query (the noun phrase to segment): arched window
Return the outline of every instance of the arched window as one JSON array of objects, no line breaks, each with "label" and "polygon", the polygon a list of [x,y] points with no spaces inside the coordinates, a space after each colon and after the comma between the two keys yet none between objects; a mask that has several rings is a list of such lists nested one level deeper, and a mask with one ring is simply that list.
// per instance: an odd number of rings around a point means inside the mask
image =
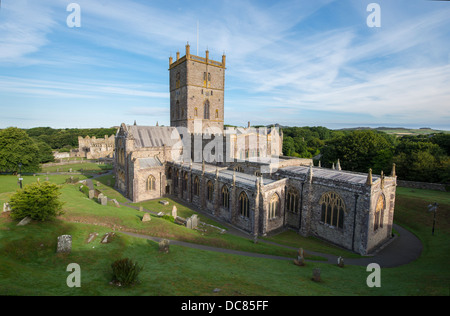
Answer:
[{"label": "arched window", "polygon": [[200,182],[198,176],[196,176],[194,180],[194,187],[193,192],[194,190],[194,195],[198,196],[200,191]]},{"label": "arched window", "polygon": [[175,178],[174,176],[173,183],[175,188],[178,188],[179,170],[178,169],[175,173]]},{"label": "arched window", "polygon": [[243,191],[242,191],[239,196],[239,209],[240,215],[245,217],[249,217],[249,200],[247,194]]},{"label": "arched window", "polygon": [[215,112],[215,118],[218,118],[219,116],[218,109],[216,109]]},{"label": "arched window", "polygon": [[268,212],[269,219],[272,219],[278,216],[279,214],[280,204],[280,200],[278,194],[274,193],[271,198],[269,204],[269,214]]},{"label": "arched window", "polygon": [[198,109],[196,106],[194,109],[194,117],[197,117],[198,115]]},{"label": "arched window", "polygon": [[182,189],[183,191],[187,191],[188,177],[188,173],[186,172],[184,172],[182,182]]},{"label": "arched window", "polygon": [[295,213],[299,212],[298,211],[298,194],[296,191],[292,190],[290,191],[289,191],[287,195],[286,206],[287,211]]},{"label": "arched window", "polygon": [[204,104],[204,119],[210,119],[210,105],[209,100],[206,100]]},{"label": "arched window", "polygon": [[168,180],[172,179],[172,169],[170,166],[168,169],[167,175],[167,179],[170,179]]},{"label": "arched window", "polygon": [[211,202],[213,201],[213,197],[214,189],[213,183],[210,181],[208,181],[207,186],[207,200]]},{"label": "arched window", "polygon": [[334,192],[330,192],[323,194],[319,202],[321,206],[322,210],[322,214],[321,219],[322,222],[339,228],[343,228],[344,216],[345,210],[345,206],[344,202],[340,196]]},{"label": "arched window", "polygon": [[383,195],[382,193],[378,198],[375,211],[374,226],[374,230],[375,232],[378,228],[382,228],[383,227],[383,223],[385,204],[385,199]]},{"label": "arched window", "polygon": [[229,209],[229,191],[227,186],[225,185],[224,185],[221,192],[222,194],[222,206],[227,209]]},{"label": "arched window", "polygon": [[147,180],[147,189],[148,191],[152,191],[156,190],[156,180],[154,176],[152,175],[150,175]]},{"label": "arched window", "polygon": [[180,75],[179,71],[176,75],[176,87],[177,89],[180,88]]}]

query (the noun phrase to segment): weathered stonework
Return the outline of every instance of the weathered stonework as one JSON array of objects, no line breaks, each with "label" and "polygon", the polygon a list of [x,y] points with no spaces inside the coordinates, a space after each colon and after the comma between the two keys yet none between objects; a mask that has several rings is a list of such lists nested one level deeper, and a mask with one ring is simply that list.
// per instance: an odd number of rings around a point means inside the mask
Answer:
[{"label": "weathered stonework", "polygon": [[[195,209],[211,214],[256,238],[288,228],[293,229],[303,236],[314,236],[363,255],[374,251],[391,238],[395,199],[396,177],[349,172],[344,170],[313,167],[311,160],[282,156],[282,146],[283,134],[275,128],[256,130],[250,127],[223,130],[223,104],[225,55],[220,63],[209,59],[191,55],[187,44],[185,57],[169,60],[171,108],[171,127],[126,125],[122,124],[118,130],[115,139],[115,166],[116,188],[135,202],[167,196],[177,197]],[[204,111],[205,99],[209,101],[209,118]],[[199,120],[206,129],[195,130]],[[217,109],[217,120],[213,118]],[[211,128],[215,129],[211,135]]]}]

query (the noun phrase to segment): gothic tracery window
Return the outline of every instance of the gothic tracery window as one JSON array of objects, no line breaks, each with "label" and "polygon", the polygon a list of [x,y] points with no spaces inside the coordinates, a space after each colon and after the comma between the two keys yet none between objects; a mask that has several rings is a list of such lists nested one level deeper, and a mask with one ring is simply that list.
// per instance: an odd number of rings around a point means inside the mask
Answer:
[{"label": "gothic tracery window", "polygon": [[383,227],[383,223],[385,204],[385,200],[383,194],[381,194],[378,199],[377,202],[375,211],[374,224],[374,230],[375,232],[378,228],[382,228]]},{"label": "gothic tracery window", "polygon": [[243,191],[242,191],[239,196],[239,211],[241,216],[245,217],[249,217],[249,200],[247,194]]},{"label": "gothic tracery window", "polygon": [[345,205],[343,200],[337,193],[333,192],[330,192],[323,194],[319,202],[322,208],[321,221],[331,226],[337,227],[342,229],[343,227],[345,209]]},{"label": "gothic tracery window", "polygon": [[227,209],[229,208],[229,191],[227,186],[225,184],[222,188],[222,206]]},{"label": "gothic tracery window", "polygon": [[286,206],[287,211],[294,212],[292,213],[297,213],[298,211],[298,200],[299,202],[298,194],[296,191],[290,190],[287,195]]},{"label": "gothic tracery window", "polygon": [[148,191],[152,191],[156,190],[156,180],[154,176],[152,175],[150,175],[147,179],[147,189]]},{"label": "gothic tracery window", "polygon": [[207,186],[207,200],[211,202],[213,201],[213,197],[214,189],[213,183],[210,181],[208,181]]},{"label": "gothic tracery window", "polygon": [[269,219],[271,219],[275,218],[279,215],[280,207],[280,199],[278,195],[279,194],[274,193],[271,198],[270,202],[269,203],[269,214],[268,212]]},{"label": "gothic tracery window", "polygon": [[198,196],[200,191],[200,182],[198,176],[196,176],[194,180],[194,195]]},{"label": "gothic tracery window", "polygon": [[206,100],[204,106],[204,119],[210,119],[210,105],[209,100]]}]

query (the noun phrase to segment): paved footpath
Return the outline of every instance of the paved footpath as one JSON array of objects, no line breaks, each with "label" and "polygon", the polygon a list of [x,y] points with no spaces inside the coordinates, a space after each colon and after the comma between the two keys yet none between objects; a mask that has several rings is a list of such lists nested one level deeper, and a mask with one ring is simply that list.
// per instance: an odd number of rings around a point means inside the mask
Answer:
[{"label": "paved footpath", "polygon": [[[419,239],[413,234],[398,225],[393,225],[399,234],[389,244],[372,256],[359,258],[345,258],[345,265],[351,265],[366,266],[371,263],[375,263],[379,264],[381,268],[395,267],[409,263],[419,258],[422,251],[422,245]],[[170,244],[193,248],[202,250],[219,252],[229,254],[281,260],[293,260],[294,258],[270,255],[214,247],[197,244],[174,240],[170,240]],[[305,250],[309,254],[319,256],[328,259],[328,261],[316,261],[323,263],[337,264],[337,260],[338,256]],[[120,232],[133,237],[143,238],[159,242],[162,238],[128,232]],[[258,242],[265,242],[292,249],[297,250],[299,249],[259,239]],[[234,233],[242,236],[242,232],[231,229],[226,232],[230,233]],[[246,236],[250,241],[250,235]]]}]

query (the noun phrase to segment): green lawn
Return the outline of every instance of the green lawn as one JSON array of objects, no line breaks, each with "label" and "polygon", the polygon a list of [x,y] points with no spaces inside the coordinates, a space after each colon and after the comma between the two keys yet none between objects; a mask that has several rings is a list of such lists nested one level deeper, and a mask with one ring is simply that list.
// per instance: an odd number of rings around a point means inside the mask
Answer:
[{"label": "green lawn", "polygon": [[42,172],[69,172],[71,168],[73,172],[97,172],[101,171],[112,170],[113,166],[110,164],[100,164],[89,162],[87,163],[68,164],[53,166],[47,166],[43,165],[42,168]]},{"label": "green lawn", "polygon": [[[150,222],[141,223],[143,213],[129,207],[102,206],[80,192],[78,184],[63,184],[61,190],[65,214],[52,222],[39,223],[35,222],[21,228],[5,214],[0,215],[0,295],[253,295],[441,295],[449,295],[450,275],[448,265],[450,261],[449,224],[450,203],[448,193],[398,188],[395,221],[413,231],[423,241],[424,249],[421,258],[405,266],[383,269],[381,273],[381,288],[369,288],[366,284],[367,273],[365,267],[347,266],[340,268],[335,265],[317,262],[307,262],[306,267],[298,267],[290,261],[256,258],[205,251],[171,245],[169,254],[158,253],[158,243],[121,234],[110,244],[99,244],[100,236],[106,232],[123,230],[226,248],[285,256],[295,258],[296,252],[285,248],[259,243],[227,234],[222,235],[213,230],[202,233],[154,216]],[[127,256],[145,266],[140,276],[141,283],[131,288],[117,288],[109,284],[111,278],[110,266],[113,261]],[[312,248],[327,252],[341,251],[317,240],[301,238],[298,234],[289,232],[270,238],[270,240],[296,247],[303,246],[306,252]],[[194,211],[169,199],[170,206],[159,205],[158,200],[142,203],[143,207],[155,211],[170,212],[173,205],[177,205],[179,216],[189,217]],[[0,176],[0,201],[5,201],[18,188],[16,176]],[[75,262],[81,266],[81,288],[69,288],[65,283],[70,272],[66,272],[67,264]],[[64,255],[55,253],[57,236],[70,233],[73,238],[72,253]],[[422,208],[435,200],[440,204],[435,235],[431,236],[432,217]],[[311,282],[312,271],[316,266],[322,270],[322,283]],[[115,191],[107,185],[109,178],[99,178],[100,188],[111,193]],[[97,232],[101,235],[89,245],[85,241],[91,232]],[[49,181],[62,184],[68,176],[50,176]],[[28,183],[37,177],[24,177],[24,182]],[[200,214],[200,221],[209,221],[205,217]],[[222,289],[217,293],[211,292],[216,288]]]}]

